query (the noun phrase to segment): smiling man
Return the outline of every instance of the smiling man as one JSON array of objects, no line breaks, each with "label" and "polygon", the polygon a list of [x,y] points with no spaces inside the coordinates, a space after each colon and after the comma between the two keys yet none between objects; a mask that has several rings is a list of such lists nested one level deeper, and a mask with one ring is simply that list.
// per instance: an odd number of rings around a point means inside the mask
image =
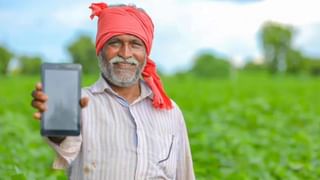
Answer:
[{"label": "smiling man", "polygon": [[140,39],[134,36],[130,35],[118,35],[113,37],[109,40],[107,42],[102,50],[99,55],[99,65],[102,73],[105,78],[114,85],[121,87],[129,87],[135,84],[137,85],[137,82],[139,79],[146,62],[146,52],[144,44]]},{"label": "smiling man", "polygon": [[[182,113],[176,104],[166,95],[156,71],[156,66],[149,56],[151,49],[154,28],[152,21],[145,11],[130,5],[109,6],[104,3],[93,3],[90,7],[92,12],[91,18],[98,17],[98,29],[96,39],[96,51],[98,58],[101,75],[100,79],[90,87],[83,89],[81,103],[82,108],[81,135],[76,137],[48,138],[48,143],[57,153],[57,157],[52,166],[57,169],[68,169],[69,178],[77,180],[82,179],[124,180],[131,179],[179,179],[184,180],[195,179],[193,170],[191,154],[186,127]],[[46,111],[46,102],[48,97],[42,92],[41,84],[37,84],[36,89],[33,93],[32,105],[40,111],[34,114],[37,119],[41,119],[41,112]]]}]

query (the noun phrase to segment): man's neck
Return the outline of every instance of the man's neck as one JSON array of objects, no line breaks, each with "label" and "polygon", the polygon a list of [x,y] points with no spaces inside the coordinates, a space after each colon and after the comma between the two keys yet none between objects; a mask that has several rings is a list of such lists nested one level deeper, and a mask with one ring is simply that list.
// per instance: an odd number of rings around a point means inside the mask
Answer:
[{"label": "man's neck", "polygon": [[119,87],[114,85],[110,83],[109,83],[111,88],[120,96],[127,100],[130,103],[134,102],[140,95],[141,91],[140,89],[139,80],[137,83],[129,87]]},{"label": "man's neck", "polygon": [[108,83],[112,90],[118,94],[118,95],[122,97],[130,103],[134,102],[140,95],[141,94],[140,81],[138,81],[133,85],[129,87],[120,87],[115,85],[110,82],[104,77],[103,77],[106,82],[108,82]]}]

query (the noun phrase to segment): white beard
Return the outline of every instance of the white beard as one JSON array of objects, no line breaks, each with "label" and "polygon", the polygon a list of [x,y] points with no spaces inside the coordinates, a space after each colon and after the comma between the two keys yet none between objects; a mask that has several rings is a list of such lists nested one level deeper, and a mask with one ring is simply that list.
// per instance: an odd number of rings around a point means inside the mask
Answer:
[{"label": "white beard", "polygon": [[[105,59],[100,56],[99,59],[99,65],[101,72],[106,79],[112,84],[119,87],[129,87],[137,83],[141,76],[142,70],[143,70],[146,63],[146,61],[145,60],[143,64],[139,64],[139,63],[136,59],[132,57],[127,59],[126,60],[118,56],[115,57],[111,59],[108,63]],[[117,63],[126,63],[130,64],[130,66],[135,66],[134,69],[131,67],[129,68],[131,69],[115,67]]]}]

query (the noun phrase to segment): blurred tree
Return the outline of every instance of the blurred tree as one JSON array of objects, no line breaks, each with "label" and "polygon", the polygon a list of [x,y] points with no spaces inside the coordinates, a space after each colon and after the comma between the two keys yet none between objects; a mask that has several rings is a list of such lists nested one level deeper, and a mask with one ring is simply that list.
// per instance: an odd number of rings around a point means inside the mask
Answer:
[{"label": "blurred tree", "polygon": [[13,54],[7,49],[3,46],[0,45],[0,74],[6,74],[7,72],[8,65],[10,61],[13,56]]},{"label": "blurred tree", "polygon": [[219,77],[229,77],[230,75],[231,70],[231,66],[229,62],[226,60],[221,58],[215,57],[215,56],[211,54],[205,53],[196,58],[193,66],[191,70],[191,73],[197,76],[206,78]]},{"label": "blurred tree", "polygon": [[41,57],[35,56],[21,56],[19,59],[21,67],[21,73],[24,74],[39,74],[40,72],[41,65],[43,61],[42,61]]},{"label": "blurred tree", "polygon": [[303,63],[306,59],[302,53],[298,50],[293,49],[289,49],[287,53],[286,61],[287,67],[287,72],[291,74],[295,74],[300,73],[302,72],[304,68],[304,64]]},{"label": "blurred tree", "polygon": [[290,51],[292,43],[293,32],[293,28],[292,27],[273,22],[267,22],[262,26],[261,33],[261,41],[264,53],[266,60],[271,72],[275,73],[276,72],[285,72],[287,68],[287,61],[286,61],[289,50]]},{"label": "blurred tree", "polygon": [[266,71],[267,69],[267,65],[264,63],[256,63],[252,61],[248,61],[248,63],[246,63],[243,69],[243,70],[248,71]]},{"label": "blurred tree", "polygon": [[99,69],[95,51],[95,46],[90,37],[85,35],[82,35],[74,42],[68,46],[68,50],[71,56],[74,63],[78,63],[82,65],[83,71],[85,73],[95,73],[99,72]]},{"label": "blurred tree", "polygon": [[311,75],[316,76],[320,76],[320,59],[310,58],[306,58],[304,61],[304,66],[307,72],[309,72]]}]

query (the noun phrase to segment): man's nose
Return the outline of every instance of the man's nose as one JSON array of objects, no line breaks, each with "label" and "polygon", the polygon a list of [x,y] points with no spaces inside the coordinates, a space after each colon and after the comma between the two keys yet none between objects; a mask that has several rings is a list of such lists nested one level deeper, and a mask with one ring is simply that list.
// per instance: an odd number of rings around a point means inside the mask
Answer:
[{"label": "man's nose", "polygon": [[130,47],[129,46],[129,45],[124,44],[120,49],[118,55],[123,58],[126,59],[130,58],[131,56],[132,58],[132,51]]}]

